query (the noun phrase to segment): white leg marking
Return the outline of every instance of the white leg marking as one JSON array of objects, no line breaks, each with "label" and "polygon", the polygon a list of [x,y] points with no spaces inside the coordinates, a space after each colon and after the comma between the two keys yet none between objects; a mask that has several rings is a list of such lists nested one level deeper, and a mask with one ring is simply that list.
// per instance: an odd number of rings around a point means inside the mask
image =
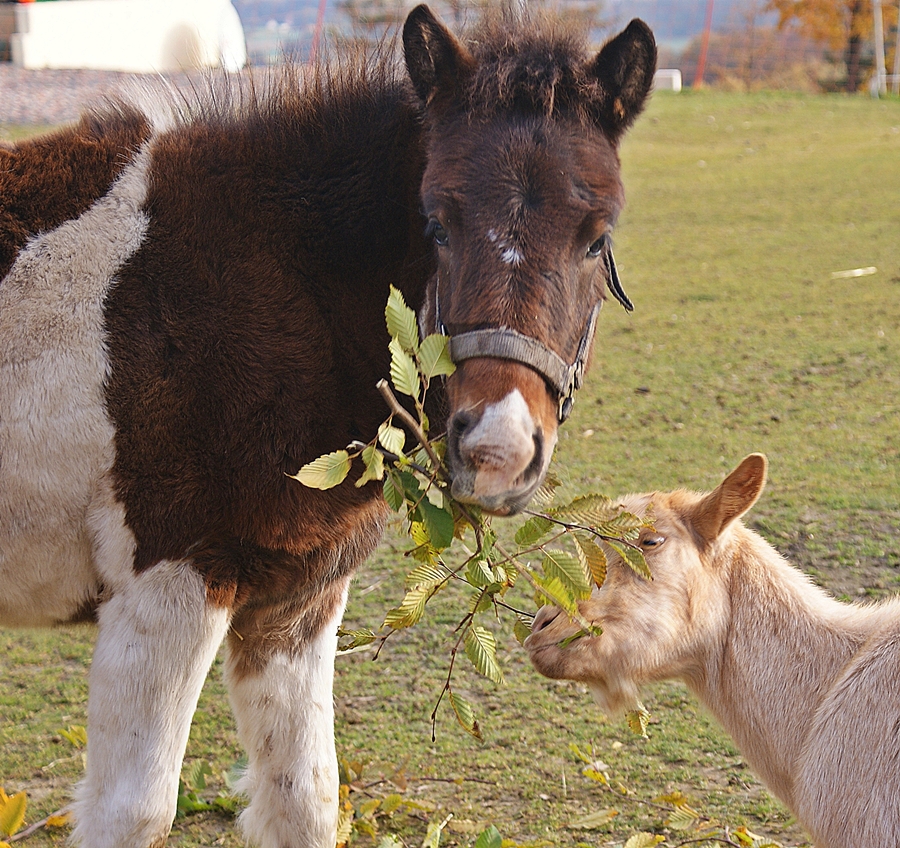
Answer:
[{"label": "white leg marking", "polygon": [[191,721],[205,677],[229,624],[230,612],[207,604],[205,582],[187,562],[164,562],[136,576],[99,610],[100,631],[90,670],[88,772],[78,789],[73,843],[89,848],[146,848],[163,846],[175,813],[178,781]]},{"label": "white leg marking", "polygon": [[342,617],[347,595],[346,589],[335,613],[314,640],[289,654],[285,652],[273,654],[262,674],[241,678],[229,672],[229,688],[240,735],[249,755],[249,769],[240,787],[251,796],[251,804],[241,817],[241,825],[248,839],[260,848],[335,848],[339,785],[333,726],[334,715],[332,689],[338,626]]},{"label": "white leg marking", "polygon": [[45,625],[69,618],[97,593],[98,578],[92,562],[91,535],[84,521],[98,485],[113,464],[113,429],[105,410],[103,387],[109,368],[104,344],[103,303],[118,269],[136,252],[145,237],[148,221],[142,207],[146,198],[149,154],[145,149],[122,173],[109,192],[79,217],[33,239],[21,251],[9,273],[0,283],[0,586],[0,622],[9,625]]}]

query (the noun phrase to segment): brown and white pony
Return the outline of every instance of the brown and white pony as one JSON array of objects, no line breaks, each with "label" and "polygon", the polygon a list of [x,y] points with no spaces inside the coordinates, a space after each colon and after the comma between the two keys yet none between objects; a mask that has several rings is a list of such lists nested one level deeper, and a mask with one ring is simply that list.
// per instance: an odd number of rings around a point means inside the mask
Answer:
[{"label": "brown and white pony", "polygon": [[376,545],[387,513],[377,485],[313,491],[288,478],[306,461],[357,439],[369,440],[387,411],[374,385],[390,369],[383,313],[391,283],[418,309],[424,330],[454,333],[459,370],[446,384],[445,410],[456,496],[500,515],[521,509],[541,480],[589,352],[596,311],[608,288],[619,293],[608,238],[623,200],[616,146],[649,95],[655,61],[654,37],[638,20],[594,54],[560,21],[490,19],[460,42],[422,5],[410,14],[403,32],[407,76],[393,59],[338,61],[309,74],[296,70],[261,92],[239,87],[202,105],[124,100],[92,110],[75,126],[0,151],[0,623],[17,628],[95,619],[100,629],[90,674],[88,767],[77,797],[74,842],[87,848],[157,848],[165,843],[173,816],[181,761],[198,693],[219,644],[227,638],[227,682],[249,766],[243,785],[251,800],[241,819],[247,838],[264,848],[333,848],[338,792],[331,689],[337,629],[352,572]]}]

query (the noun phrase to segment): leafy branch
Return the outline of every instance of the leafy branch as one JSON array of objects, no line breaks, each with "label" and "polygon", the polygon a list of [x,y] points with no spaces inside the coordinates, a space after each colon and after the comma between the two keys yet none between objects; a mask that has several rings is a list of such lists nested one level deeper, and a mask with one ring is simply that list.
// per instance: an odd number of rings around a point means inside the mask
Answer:
[{"label": "leafy branch", "polygon": [[[603,494],[588,494],[559,505],[552,505],[559,484],[550,474],[541,490],[541,508],[527,512],[527,519],[515,532],[511,548],[499,539],[490,519],[476,507],[456,501],[451,494],[444,437],[431,437],[424,403],[432,381],[454,373],[447,337],[435,333],[420,340],[417,319],[398,290],[392,287],[385,312],[391,358],[391,381],[381,380],[377,385],[390,413],[369,443],[356,442],[304,465],[294,477],[302,484],[325,490],[345,482],[355,460],[364,464],[356,486],[380,482],[386,503],[398,514],[413,545],[407,554],[418,563],[406,577],[405,594],[397,606],[387,611],[380,629],[390,634],[419,624],[429,603],[452,584],[461,583],[470,590],[468,602],[454,630],[446,678],[431,715],[433,731],[445,695],[460,726],[477,738],[483,738],[473,708],[452,688],[457,656],[462,649],[477,672],[496,683],[504,682],[494,633],[480,621],[486,615],[501,623],[512,614],[512,633],[520,643],[528,636],[534,613],[525,611],[528,604],[553,604],[564,610],[582,628],[575,638],[600,635],[601,629],[582,615],[578,605],[606,581],[608,550],[616,554],[641,577],[652,579],[637,539],[650,520],[629,513]],[[341,652],[359,650],[381,639],[373,629],[339,630]],[[531,588],[530,601],[511,603],[506,599],[521,579]],[[637,712],[628,718],[639,734],[646,732],[646,721]],[[412,411],[398,400],[398,394],[410,398]],[[475,541],[470,548],[465,541],[470,531]]]}]

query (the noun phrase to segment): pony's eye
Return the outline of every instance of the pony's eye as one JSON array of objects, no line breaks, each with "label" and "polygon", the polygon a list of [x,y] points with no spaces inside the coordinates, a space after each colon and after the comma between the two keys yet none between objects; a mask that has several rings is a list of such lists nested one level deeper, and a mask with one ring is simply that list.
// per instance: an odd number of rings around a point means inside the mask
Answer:
[{"label": "pony's eye", "polygon": [[429,222],[428,226],[426,230],[426,235],[432,238],[437,245],[443,247],[447,246],[449,242],[449,234],[443,225],[436,219],[432,218]]},{"label": "pony's eye", "polygon": [[593,258],[599,257],[608,243],[609,239],[608,235],[604,234],[590,245],[587,253],[588,257]]}]

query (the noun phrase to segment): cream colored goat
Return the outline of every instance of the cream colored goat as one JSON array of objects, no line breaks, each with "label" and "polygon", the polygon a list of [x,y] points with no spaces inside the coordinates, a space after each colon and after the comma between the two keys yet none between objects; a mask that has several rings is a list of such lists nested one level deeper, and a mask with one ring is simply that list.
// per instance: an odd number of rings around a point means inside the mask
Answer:
[{"label": "cream colored goat", "polygon": [[602,635],[559,645],[578,628],[556,608],[547,607],[538,614],[526,645],[534,666],[546,676],[587,682],[606,712],[631,707],[642,684],[672,678],[682,679],[732,736],[753,769],[809,830],[817,848],[898,848],[900,844],[900,600],[867,605],[843,604],[825,594],[738,519],[755,503],[765,485],[766,457],[756,453],[748,457],[709,495],[681,491],[624,497],[625,508],[642,515],[651,505],[655,531],[644,531],[640,541],[655,579],[648,583],[612,557],[606,584],[581,606],[585,617],[603,626]]}]

